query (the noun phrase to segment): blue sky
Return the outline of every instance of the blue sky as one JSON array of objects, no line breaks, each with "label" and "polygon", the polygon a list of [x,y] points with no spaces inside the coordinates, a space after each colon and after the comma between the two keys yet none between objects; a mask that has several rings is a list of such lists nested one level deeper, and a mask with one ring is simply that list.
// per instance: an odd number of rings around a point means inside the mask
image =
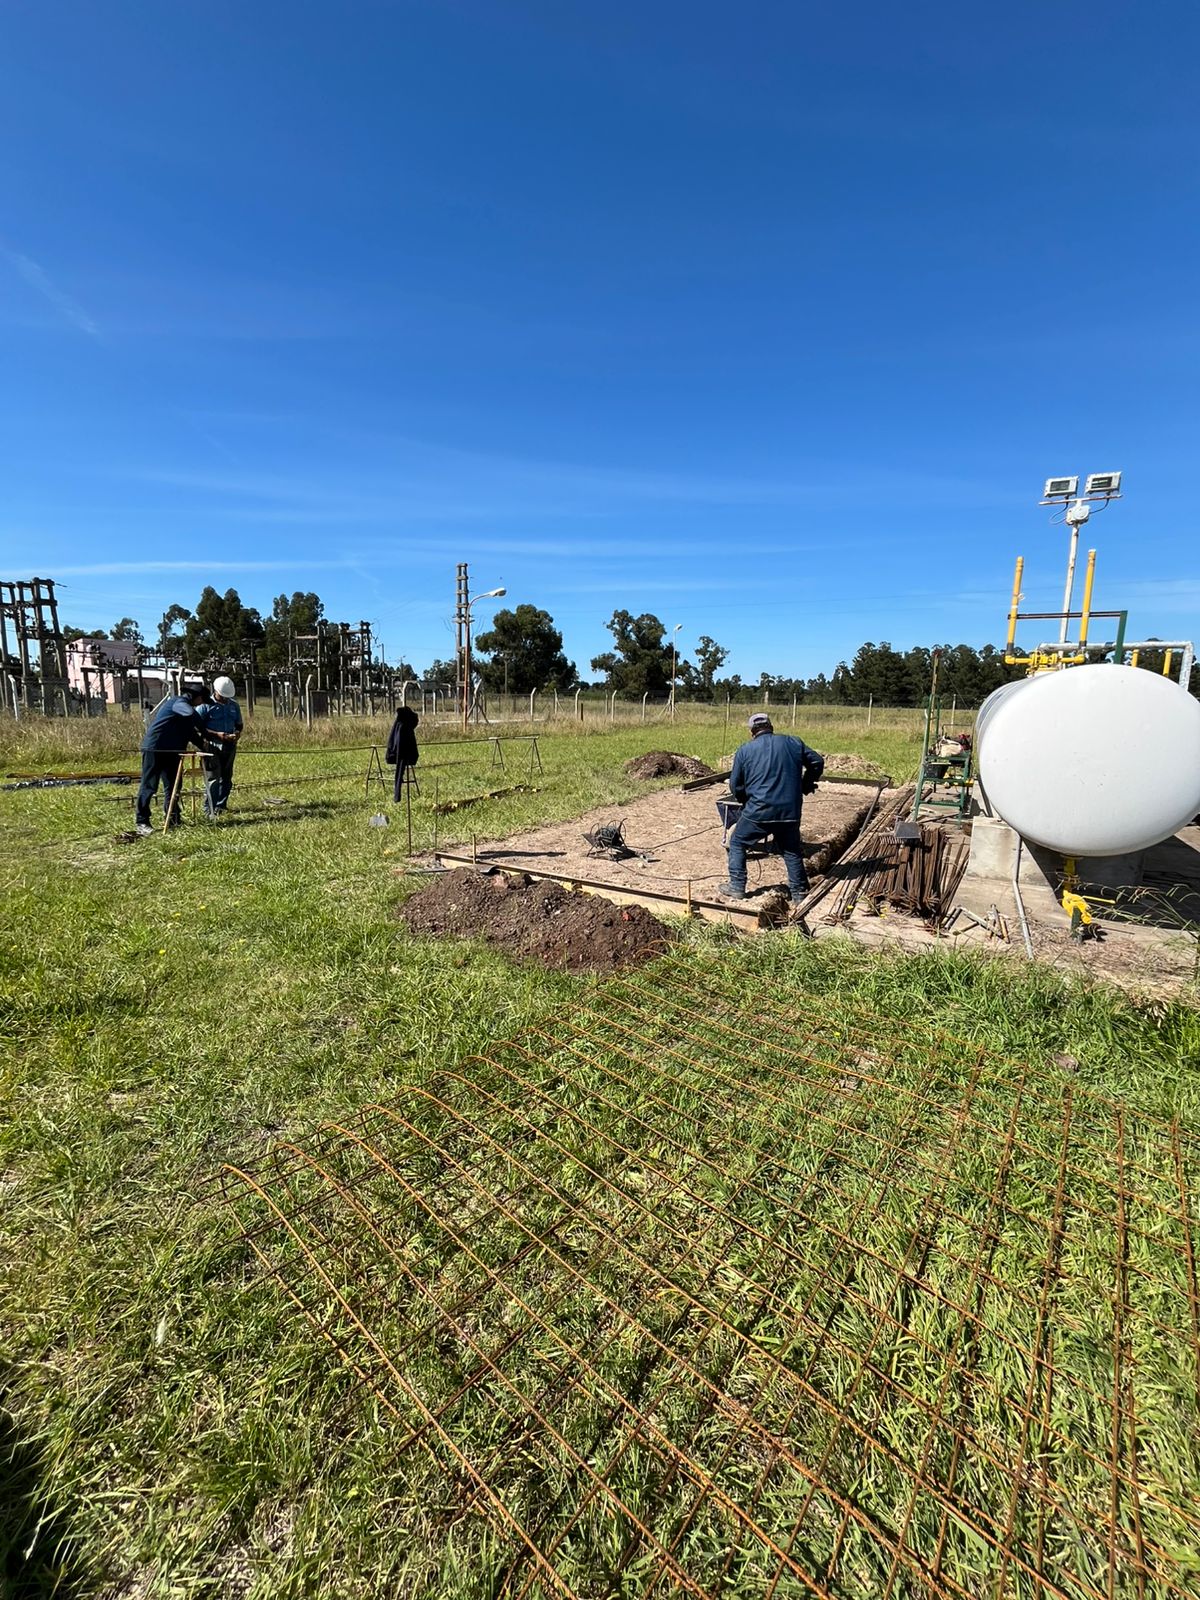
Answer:
[{"label": "blue sky", "polygon": [[131,613],[147,627],[210,581],[266,611],[280,589],[316,588],[333,617],[375,622],[390,655],[423,665],[450,652],[455,562],[552,612],[580,666],[610,642],[602,624],[618,605],[720,640],[743,676],[826,670],[863,640],[1001,639],[1014,554],[1026,553],[1028,604],[1057,606],[1065,542],[1035,503],[1046,474],[1124,469],[1128,496],[1091,525],[1100,553],[1097,605],[1129,605],[1133,631],[1176,637],[1200,631],[1200,549],[1189,476],[1198,438],[1200,102],[1190,86],[1200,15],[1191,3],[858,4],[316,0],[8,0],[0,25],[0,575],[59,578],[66,619],[89,628]]}]

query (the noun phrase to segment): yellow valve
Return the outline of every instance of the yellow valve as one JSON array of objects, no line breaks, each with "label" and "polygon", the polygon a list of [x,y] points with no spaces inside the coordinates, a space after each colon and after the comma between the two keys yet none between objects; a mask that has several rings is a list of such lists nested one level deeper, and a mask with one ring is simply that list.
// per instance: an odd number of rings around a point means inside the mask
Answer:
[{"label": "yellow valve", "polygon": [[1063,909],[1074,919],[1077,913],[1083,925],[1090,925],[1093,921],[1088,902],[1083,896],[1073,891],[1063,891],[1061,902]]},{"label": "yellow valve", "polygon": [[1082,939],[1085,935],[1085,930],[1093,925],[1094,920],[1087,900],[1081,894],[1065,888],[1060,899],[1064,911],[1069,916],[1072,936],[1077,939]]}]

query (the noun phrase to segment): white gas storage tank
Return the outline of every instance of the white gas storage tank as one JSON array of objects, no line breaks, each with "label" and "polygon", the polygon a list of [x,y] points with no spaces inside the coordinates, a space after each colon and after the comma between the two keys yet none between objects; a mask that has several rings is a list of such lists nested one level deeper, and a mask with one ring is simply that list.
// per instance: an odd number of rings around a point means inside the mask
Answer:
[{"label": "white gas storage tank", "polygon": [[977,777],[990,808],[1028,841],[1067,856],[1100,857],[1139,852],[1171,836],[1200,813],[1200,702],[1173,680],[1140,668],[1095,663],[1053,671],[1003,686],[985,699],[976,722]]}]

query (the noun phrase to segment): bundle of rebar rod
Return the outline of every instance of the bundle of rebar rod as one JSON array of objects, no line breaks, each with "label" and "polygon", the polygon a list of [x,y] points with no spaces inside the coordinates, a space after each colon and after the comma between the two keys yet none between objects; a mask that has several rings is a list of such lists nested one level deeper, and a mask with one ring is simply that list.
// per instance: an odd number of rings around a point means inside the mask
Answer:
[{"label": "bundle of rebar rod", "polygon": [[830,923],[845,922],[858,904],[878,914],[887,905],[921,917],[931,929],[937,927],[951,907],[967,863],[968,841],[958,830],[941,822],[921,824],[919,838],[905,841],[897,836],[896,823],[908,816],[915,791],[910,787],[889,793],[859,837],[816,886],[799,909],[802,916],[832,896],[831,908],[824,920]]},{"label": "bundle of rebar rod", "polygon": [[897,820],[907,814],[911,807],[915,791],[911,785],[894,791],[880,792],[876,807],[868,816],[866,823],[855,840],[814,886],[799,908],[799,916],[805,916],[832,893],[842,888],[847,881],[858,881],[866,863],[875,861],[879,852],[879,842],[883,837],[892,835]]},{"label": "bundle of rebar rod", "polygon": [[845,921],[857,906],[879,915],[887,905],[919,917],[931,929],[937,929],[951,908],[968,861],[969,841],[964,833],[939,822],[919,824],[919,838],[898,838],[894,828],[873,827],[871,847],[845,877],[826,921]]}]

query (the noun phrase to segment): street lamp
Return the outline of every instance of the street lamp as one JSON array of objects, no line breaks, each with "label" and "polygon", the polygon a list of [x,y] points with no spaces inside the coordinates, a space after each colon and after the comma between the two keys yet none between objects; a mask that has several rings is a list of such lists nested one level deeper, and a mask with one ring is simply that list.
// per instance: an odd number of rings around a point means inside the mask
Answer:
[{"label": "street lamp", "polygon": [[472,699],[471,676],[471,632],[473,620],[472,607],[480,601],[489,598],[500,598],[506,595],[506,588],[502,586],[468,598],[464,610],[463,622],[464,628],[464,646],[462,712],[462,723],[464,734],[468,729]]},{"label": "street lamp", "polygon": [[670,694],[670,714],[673,721],[675,717],[675,689],[677,654],[677,635],[683,624],[676,624],[672,631],[672,668]]}]

